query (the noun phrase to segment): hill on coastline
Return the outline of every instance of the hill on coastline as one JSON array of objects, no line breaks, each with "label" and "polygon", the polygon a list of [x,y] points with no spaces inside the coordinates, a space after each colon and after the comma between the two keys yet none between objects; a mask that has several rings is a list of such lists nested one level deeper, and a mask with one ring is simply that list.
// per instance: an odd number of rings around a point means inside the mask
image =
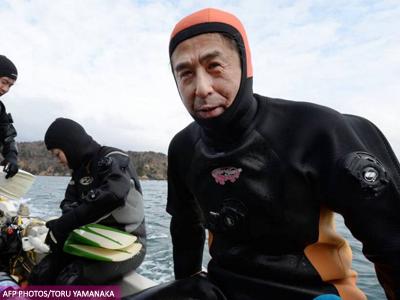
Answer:
[{"label": "hill on coastline", "polygon": [[[21,168],[35,175],[58,176],[70,176],[70,170],[60,165],[55,158],[53,158],[48,150],[47,150],[43,141],[38,141],[34,142],[18,142],[19,154],[18,158],[20,167]],[[165,180],[167,177],[167,156],[162,153],[158,153],[150,151],[140,152],[129,151],[127,152],[136,168],[139,177],[142,179]]]}]

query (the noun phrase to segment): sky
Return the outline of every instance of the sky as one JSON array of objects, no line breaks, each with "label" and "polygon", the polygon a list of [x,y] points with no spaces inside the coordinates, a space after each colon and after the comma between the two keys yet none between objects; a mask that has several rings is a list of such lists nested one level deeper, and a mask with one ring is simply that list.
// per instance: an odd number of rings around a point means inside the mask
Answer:
[{"label": "sky", "polygon": [[13,116],[18,133],[17,141],[41,141],[49,125],[56,117],[66,117],[78,121],[99,143],[134,151],[153,151],[167,153],[168,145],[174,135],[192,121],[181,102],[170,68],[168,53],[169,36],[175,24],[183,17],[202,8],[211,7],[222,9],[235,14],[245,26],[249,40],[254,70],[254,92],[265,96],[312,102],[330,107],[343,113],[360,115],[371,120],[382,130],[399,157],[400,148],[400,0],[379,1],[365,0],[319,0],[277,1],[273,0],[201,1],[57,0],[0,0],[0,54],[6,55],[17,65],[19,77],[14,87],[1,99]]}]

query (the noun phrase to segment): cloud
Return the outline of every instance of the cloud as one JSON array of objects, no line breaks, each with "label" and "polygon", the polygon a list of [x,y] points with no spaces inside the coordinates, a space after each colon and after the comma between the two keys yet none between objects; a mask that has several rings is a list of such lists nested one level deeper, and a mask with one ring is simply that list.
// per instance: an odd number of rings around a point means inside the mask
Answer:
[{"label": "cloud", "polygon": [[[253,46],[253,57],[255,62],[255,90],[273,96],[314,102],[331,107],[342,112],[361,115],[371,120],[380,127],[387,136],[397,153],[400,153],[400,137],[396,114],[400,111],[398,96],[400,92],[398,81],[400,70],[399,63],[400,39],[396,29],[400,24],[400,6],[392,2],[374,2],[370,5],[356,1],[351,4],[334,0],[333,4],[318,5],[316,1],[301,1],[299,7],[289,6],[281,12],[287,17],[292,15],[292,18],[283,18],[279,13],[271,15],[272,21],[267,23],[272,26],[263,32],[251,27],[259,39]],[[293,20],[297,21],[284,22],[281,20]],[[300,12],[296,19],[296,11]]]},{"label": "cloud", "polygon": [[0,4],[0,18],[3,24],[1,50],[17,64],[20,75],[16,85],[2,100],[13,114],[20,140],[40,140],[51,121],[60,116],[76,119],[100,142],[130,150],[152,150],[166,153],[169,142],[173,135],[191,121],[180,101],[170,70],[168,52],[169,35],[176,22],[186,14],[208,6],[219,7],[234,13],[243,21],[248,33],[253,54],[255,91],[261,94],[328,105],[342,112],[363,115],[377,124],[388,137],[396,151],[400,154],[400,139],[396,113],[400,111],[398,97],[400,93],[398,81],[400,73],[400,40],[397,30],[400,26],[400,6],[397,1],[278,1],[166,1],[46,0],[24,1],[2,0]]}]

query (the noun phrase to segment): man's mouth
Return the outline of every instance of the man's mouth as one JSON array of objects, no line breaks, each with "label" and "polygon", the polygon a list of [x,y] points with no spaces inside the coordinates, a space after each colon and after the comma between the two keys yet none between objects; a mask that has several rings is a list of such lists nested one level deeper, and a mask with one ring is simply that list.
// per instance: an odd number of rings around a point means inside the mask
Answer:
[{"label": "man's mouth", "polygon": [[224,108],[220,105],[205,105],[195,110],[196,115],[197,115],[202,118],[212,118],[217,116],[221,114],[224,110]]},{"label": "man's mouth", "polygon": [[204,106],[203,106],[198,109],[197,110],[197,111],[202,112],[209,112],[217,108],[218,107],[220,106],[212,106],[206,105]]}]

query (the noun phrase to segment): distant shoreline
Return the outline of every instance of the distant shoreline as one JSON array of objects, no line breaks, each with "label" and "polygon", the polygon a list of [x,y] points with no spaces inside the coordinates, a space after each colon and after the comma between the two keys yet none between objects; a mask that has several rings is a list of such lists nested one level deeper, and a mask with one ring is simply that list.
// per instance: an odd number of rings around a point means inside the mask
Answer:
[{"label": "distant shoreline", "polygon": [[[20,168],[35,175],[42,176],[71,176],[69,170],[59,164],[50,154],[48,150],[47,150],[43,141],[38,141],[34,142],[18,142],[19,150],[18,160]],[[140,180],[167,180],[167,155],[161,153],[150,151],[141,152],[127,151],[128,154],[135,168]]]}]

